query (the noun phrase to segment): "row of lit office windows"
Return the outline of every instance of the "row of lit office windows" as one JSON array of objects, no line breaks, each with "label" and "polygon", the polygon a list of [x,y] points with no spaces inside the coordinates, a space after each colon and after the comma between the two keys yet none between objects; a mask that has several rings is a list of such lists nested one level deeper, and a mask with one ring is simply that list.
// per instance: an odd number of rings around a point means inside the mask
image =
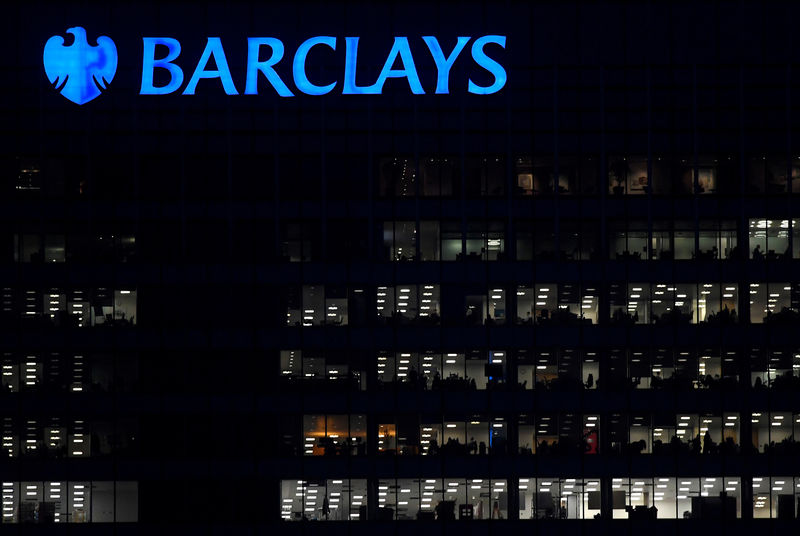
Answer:
[{"label": "row of lit office windows", "polygon": [[126,523],[138,521],[138,481],[13,481],[3,480],[0,484],[0,496],[2,500],[2,524],[13,524],[94,523]]},{"label": "row of lit office windows", "polygon": [[[606,160],[606,173],[601,172],[601,159],[596,156],[560,156],[557,160],[550,156],[519,155],[509,162],[501,156],[469,157],[463,160],[454,157],[428,156],[416,159],[400,156],[379,158],[378,195],[385,197],[433,196],[452,197],[503,196],[509,193],[518,197],[546,195],[596,195],[604,190],[610,195],[683,195],[738,194],[742,190],[749,195],[761,193],[775,194],[800,192],[800,185],[794,181],[800,178],[800,157],[789,158],[776,156],[748,156],[741,166],[732,155],[677,157],[655,156],[650,159],[643,155],[607,155]],[[511,192],[506,186],[509,173]],[[745,181],[739,180],[743,169]]]},{"label": "row of lit office windows", "polygon": [[555,391],[653,389],[685,391],[696,389],[741,389],[747,386],[753,389],[795,390],[800,387],[800,353],[792,350],[751,348],[747,351],[710,349],[640,349],[614,348],[603,350],[565,348],[559,349],[542,349],[494,350],[480,350],[449,352],[425,351],[380,351],[367,357],[358,354],[302,350],[280,350],[279,373],[286,387],[294,385],[338,386],[355,390],[366,390],[370,369],[375,376],[375,390],[415,391],[440,390],[454,391],[495,389],[516,390],[550,390]]},{"label": "row of lit office windows", "polygon": [[[800,220],[751,218],[749,222],[747,252],[740,251],[736,221],[701,221],[697,229],[692,221],[654,221],[649,226],[647,221],[609,221],[607,228],[608,248],[607,257],[600,249],[600,229],[597,221],[575,220],[560,220],[557,235],[554,220],[529,220],[516,222],[514,236],[516,260],[570,261],[575,260],[658,260],[795,259],[800,258]],[[458,221],[423,220],[383,222],[381,259],[395,261],[452,261],[467,260],[486,261],[509,260],[504,221],[467,222],[464,226]],[[311,260],[312,242],[287,240],[283,245],[285,259],[291,261]]]},{"label": "row of lit office windows", "polygon": [[[555,234],[555,220],[521,220],[514,223],[515,260],[633,260],[650,259],[673,260],[705,260],[745,258],[764,259],[800,258],[800,220],[751,218],[746,232],[749,242],[746,253],[738,248],[737,227],[735,220],[701,220],[697,229],[693,221],[608,221],[608,256],[601,252],[599,229],[596,221],[564,219],[558,221],[559,234]],[[463,226],[459,221],[422,220],[422,221],[387,221],[382,224],[381,260],[405,261],[508,260],[506,224],[502,220],[470,221]],[[13,262],[32,263],[100,262],[132,262],[136,260],[136,238],[131,235],[95,235],[47,233],[19,233],[13,235],[12,254]],[[319,260],[321,234],[318,228],[308,224],[286,223],[282,226],[281,259],[291,262]]]},{"label": "row of lit office windows", "polygon": [[[406,456],[425,455],[458,456],[481,455],[588,455],[599,454],[636,455],[642,454],[677,455],[695,454],[726,455],[758,453],[793,455],[800,453],[800,444],[795,439],[800,431],[800,414],[789,411],[762,411],[750,413],[746,437],[742,436],[742,416],[736,412],[659,414],[640,413],[603,415],[549,412],[518,416],[513,419],[475,415],[459,418],[426,417],[417,415],[369,416],[362,414],[307,414],[302,416],[302,425],[295,419],[285,418],[281,446],[283,455],[330,456],[363,456],[369,454]],[[368,419],[373,423],[374,430],[368,431]]]},{"label": "row of lit office windows", "polygon": [[[800,477],[756,476],[749,482],[737,476],[696,477],[688,476],[654,476],[650,477],[573,478],[563,477],[521,477],[517,479],[473,478],[416,478],[281,480],[280,515],[284,521],[335,521],[402,520],[438,521],[505,520],[513,510],[516,518],[522,520],[548,519],[563,520],[612,518],[648,520],[667,519],[742,519],[744,510],[754,519],[795,519],[800,509]],[[743,493],[742,485],[748,485],[750,493]],[[516,487],[516,493],[509,493],[510,484]]]},{"label": "row of lit office windows", "polygon": [[27,392],[50,393],[90,393],[132,390],[139,381],[137,355],[130,354],[54,352],[28,352],[20,353],[8,352],[0,353],[0,396],[6,393]]},{"label": "row of lit office windows", "polygon": [[[638,324],[733,323],[740,320],[737,310],[739,285],[734,283],[610,284],[608,294],[611,322]],[[136,290],[66,290],[54,288],[45,291],[27,290],[16,293],[12,288],[3,288],[1,306],[3,315],[19,315],[28,321],[60,326],[134,325],[136,321]],[[596,324],[600,319],[600,289],[595,285],[561,284],[540,284],[532,286],[517,286],[514,296],[517,323],[544,324],[554,323]],[[365,310],[367,297],[364,289],[317,285],[286,288],[286,322],[288,326],[345,325],[349,323],[348,307],[354,301],[356,309]],[[375,318],[380,322],[438,324],[442,315],[442,299],[439,285],[378,286],[375,293]],[[782,323],[798,321],[798,304],[800,300],[800,283],[749,283],[749,321],[753,323]],[[464,304],[453,316],[470,325],[507,323],[511,302],[506,288],[499,285],[487,291],[450,287],[448,303],[459,301]]]},{"label": "row of lit office windows", "polygon": [[[399,519],[442,520],[455,518],[455,503],[459,495],[463,495],[462,506],[467,512],[467,497],[472,498],[468,510],[471,519],[505,519],[508,513],[508,492],[506,480],[475,479],[446,479],[448,496],[443,495],[443,479],[384,479],[376,482],[376,490],[370,490],[366,479],[344,479],[319,480],[281,480],[280,515],[284,521],[364,521],[368,519],[390,520]],[[369,502],[374,500],[378,505],[370,515]],[[466,519],[466,512],[460,519]]]},{"label": "row of lit office windows", "polygon": [[34,324],[64,327],[129,326],[136,324],[137,293],[136,289],[82,288],[50,288],[43,290],[28,289],[18,290],[8,287],[0,289],[0,312],[5,317],[20,317],[23,321]]},{"label": "row of lit office windows", "polygon": [[[499,154],[477,156],[425,155],[415,158],[408,155],[379,156],[375,160],[375,195],[379,197],[448,197],[515,196],[580,195],[595,196],[604,191],[611,196],[634,195],[724,195],[799,192],[800,158],[774,155],[748,155],[741,158],[734,155],[655,155],[651,158],[641,154],[609,154],[602,158],[598,155],[536,155],[528,153],[508,158]],[[24,157],[17,160],[12,185],[15,192],[58,195],[66,192],[84,196],[92,190],[105,190],[111,187],[102,181],[89,181],[87,172],[74,172],[83,167],[83,163]],[[302,185],[311,186],[312,192],[305,191],[306,196],[320,196],[319,154],[290,156],[281,163],[280,191],[289,197],[298,198],[305,194]],[[200,174],[214,172],[223,175],[230,173],[230,160],[208,160],[200,155],[191,159]],[[183,173],[175,162],[146,158],[140,164],[149,177],[159,177],[165,169],[177,174]],[[234,159],[234,180],[252,175],[252,165],[264,170],[265,160],[248,162]],[[339,167],[328,174],[338,182],[341,169],[358,167],[353,159],[332,155],[326,159]],[[274,187],[270,177],[266,177],[268,186],[259,190],[260,194],[271,197]],[[363,188],[354,194],[364,196],[368,190]],[[64,166],[74,170],[65,177]],[[358,162],[366,162],[367,156],[359,156]]]},{"label": "row of lit office windows", "polygon": [[[373,322],[381,323],[438,325],[441,320],[470,325],[500,325],[509,323],[537,325],[564,324],[586,325],[599,323],[601,319],[601,295],[605,294],[610,323],[627,324],[730,324],[745,321],[753,323],[794,323],[800,321],[800,283],[751,283],[747,285],[749,311],[742,319],[740,307],[739,284],[733,283],[611,283],[606,294],[598,285],[562,283],[523,285],[509,288],[502,284],[494,285],[488,290],[480,286],[448,285],[443,292],[438,284],[379,286],[375,289]],[[366,289],[319,285],[288,286],[285,290],[287,326],[345,326],[352,322],[348,310],[366,311],[371,297]],[[367,319],[358,317],[354,325]]]},{"label": "row of lit office windows", "polygon": [[38,458],[87,458],[93,456],[105,456],[128,452],[135,446],[136,426],[134,419],[120,419],[114,422],[78,419],[48,418],[36,418],[16,419],[12,417],[3,417],[0,421],[0,438],[2,442],[0,458],[15,458],[19,457]]}]

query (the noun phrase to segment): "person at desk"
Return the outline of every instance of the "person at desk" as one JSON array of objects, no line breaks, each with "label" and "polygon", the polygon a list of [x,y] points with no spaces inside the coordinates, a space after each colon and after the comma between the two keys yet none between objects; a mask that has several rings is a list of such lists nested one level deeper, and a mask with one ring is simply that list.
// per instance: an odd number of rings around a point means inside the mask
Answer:
[{"label": "person at desk", "polygon": [[701,454],[701,440],[699,432],[692,441],[691,439],[691,453],[694,454]]},{"label": "person at desk", "polygon": [[538,323],[546,323],[550,321],[550,311],[547,309],[542,309],[540,312],[538,319]]},{"label": "person at desk", "polygon": [[412,368],[409,372],[408,375],[408,383],[410,383],[413,388],[416,389],[419,385],[419,378],[418,374],[416,370]]},{"label": "person at desk", "polygon": [[502,515],[499,506],[499,502],[495,500],[492,513],[492,519],[502,519]]},{"label": "person at desk", "polygon": [[433,377],[431,386],[432,390],[437,390],[440,388],[441,384],[441,378],[438,371],[435,371]]},{"label": "person at desk", "polygon": [[706,432],[703,438],[702,453],[705,454],[712,454],[716,453],[716,445],[713,440],[711,436],[710,431],[706,431]]},{"label": "person at desk", "polygon": [[755,260],[762,260],[764,259],[764,255],[762,251],[761,250],[760,245],[756,245],[755,250],[754,248],[752,258]]},{"label": "person at desk", "polygon": [[324,497],[321,512],[324,519],[327,520],[329,516],[330,513],[329,500],[326,493]]},{"label": "person at desk", "polygon": [[585,386],[586,389],[591,389],[594,387],[595,381],[594,383],[594,378],[592,373],[589,373],[587,379]]}]

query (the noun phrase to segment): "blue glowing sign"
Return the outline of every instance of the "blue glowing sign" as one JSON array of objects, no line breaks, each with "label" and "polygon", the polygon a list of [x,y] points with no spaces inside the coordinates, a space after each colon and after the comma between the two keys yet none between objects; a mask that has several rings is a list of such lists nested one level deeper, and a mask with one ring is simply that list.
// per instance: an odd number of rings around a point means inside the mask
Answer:
[{"label": "blue glowing sign", "polygon": [[73,43],[64,47],[65,39],[59,35],[50,37],[44,47],[43,61],[46,74],[49,80],[64,97],[77,104],[81,105],[96,98],[114,78],[118,62],[116,46],[108,36],[97,37],[97,46],[93,46],[88,43],[85,29],[81,27],[72,27],[65,32],[74,35]]},{"label": "blue glowing sign", "polygon": [[[382,93],[388,78],[401,78],[406,80],[412,94],[421,95],[426,93],[419,76],[408,37],[396,36],[376,81],[372,85],[361,86],[357,85],[359,37],[344,37],[344,70],[341,81],[341,95],[376,95]],[[143,42],[143,66],[141,94],[168,94],[179,90],[183,80],[183,71],[176,62],[182,49],[176,39],[144,37]],[[258,95],[259,74],[263,74],[280,97],[291,97],[295,95],[277,72],[276,67],[286,54],[282,40],[271,37],[248,38],[246,65],[245,95]],[[332,36],[316,36],[303,41],[296,50],[291,64],[294,86],[299,93],[310,95],[324,95],[332,92],[338,85],[339,80],[325,80],[323,84],[312,82],[308,74],[308,58],[313,54],[315,58],[333,58],[337,50],[337,38]],[[238,95],[219,37],[209,37],[208,42],[189,82],[182,93],[193,96],[200,78],[218,79],[227,95]],[[467,80],[467,92],[486,96],[500,91],[508,81],[504,66],[485,51],[487,45],[496,45],[505,50],[506,36],[488,35],[475,39],[470,49],[473,61],[495,79],[489,86],[480,86],[472,80]],[[445,53],[437,38],[433,36],[423,36],[422,40],[427,47],[437,71],[435,94],[450,94],[450,72],[457,59],[472,38],[467,36],[458,37],[449,53]],[[171,81],[163,87],[153,87],[154,69],[167,69]],[[156,49],[158,45],[167,47],[166,57],[155,59]],[[263,47],[269,47],[270,54],[267,59],[260,59]],[[217,68],[209,71],[205,69],[212,56]]]},{"label": "blue glowing sign", "polygon": [[307,40],[299,46],[294,58],[293,67],[293,73],[295,84],[301,92],[311,95],[322,95],[331,92],[337,83],[333,82],[325,86],[318,86],[311,83],[308,78],[306,72],[306,59],[311,47],[320,44],[326,45],[335,51],[336,45],[336,37],[321,36],[312,38]]},{"label": "blue glowing sign", "polygon": [[[377,77],[373,83],[359,86],[357,82],[359,37],[344,37],[343,72],[340,79],[330,75],[330,69],[310,69],[313,76],[309,76],[309,65],[329,65],[343,54],[334,36],[316,36],[303,41],[291,57],[291,69],[294,92],[275,70],[286,54],[284,43],[275,37],[252,37],[247,39],[244,95],[258,95],[261,74],[280,97],[291,97],[298,93],[317,96],[331,93],[338,87],[337,93],[345,95],[380,95],[389,79],[404,79],[411,93],[418,96],[426,93],[418,72],[410,40],[404,36],[396,36]],[[117,64],[117,49],[110,37],[98,37],[98,46],[89,46],[84,28],[76,27],[67,31],[75,36],[74,44],[65,47],[62,36],[54,36],[47,41],[44,52],[45,70],[49,79],[65,97],[80,105],[93,99],[113,80]],[[471,94],[487,95],[499,92],[508,83],[505,66],[486,50],[506,49],[506,35],[486,35],[473,40],[470,36],[457,37],[454,43],[441,43],[435,36],[422,36],[419,46],[429,54],[436,71],[434,94],[450,94],[450,74],[457,60],[472,40],[470,52],[472,61],[491,76],[492,83],[483,86],[468,78],[462,86]],[[181,54],[181,43],[172,37],[144,37],[140,95],[165,95],[178,92],[184,84],[184,69],[178,64]],[[222,41],[219,37],[208,37],[205,47],[181,94],[194,95],[201,80],[216,80],[227,96],[239,94],[231,72]],[[167,77],[159,76],[160,84],[156,87],[154,77],[157,72]],[[320,81],[320,72],[329,79]]]},{"label": "blue glowing sign", "polygon": [[[184,77],[183,72],[178,66],[172,63],[179,55],[181,50],[180,42],[176,39],[170,38],[144,38],[143,64],[140,94],[150,94],[154,95],[167,94],[174,92],[181,86]],[[153,76],[155,68],[162,68],[167,70],[170,75],[170,81],[166,86],[157,87],[154,85]],[[159,59],[155,59],[155,49],[157,45],[167,46],[167,55],[163,58]]]},{"label": "blue glowing sign", "polygon": [[438,73],[436,92],[438,94],[445,94],[449,93],[449,73],[457,57],[469,41],[469,37],[458,37],[457,42],[449,57],[445,57],[438,40],[432,36],[424,36],[423,39],[430,51],[436,65]]},{"label": "blue glowing sign", "polygon": [[[287,86],[280,78],[274,69],[274,65],[278,63],[282,58],[284,54],[284,45],[278,38],[248,38],[248,56],[245,94],[254,95],[258,93],[257,86],[257,79],[259,71],[264,74],[280,96],[285,97],[289,97],[293,95]],[[270,58],[264,61],[259,61],[259,55],[262,45],[270,46],[272,53]]]},{"label": "blue glowing sign", "polygon": [[[220,78],[221,82],[226,94],[231,95],[239,94],[238,93],[233,83],[231,75],[220,38],[216,37],[209,37],[208,41],[192,77],[183,92],[184,95],[193,95],[200,78]],[[207,62],[213,57],[218,69],[212,70],[206,70]]]},{"label": "blue glowing sign", "polygon": [[472,55],[476,63],[492,74],[495,78],[495,82],[489,86],[485,87],[478,86],[471,80],[469,80],[468,89],[469,93],[482,94],[489,94],[497,92],[505,85],[507,78],[505,70],[498,62],[487,56],[484,50],[484,46],[488,43],[495,43],[505,48],[506,39],[505,36],[488,35],[477,39],[473,44],[472,49]]}]

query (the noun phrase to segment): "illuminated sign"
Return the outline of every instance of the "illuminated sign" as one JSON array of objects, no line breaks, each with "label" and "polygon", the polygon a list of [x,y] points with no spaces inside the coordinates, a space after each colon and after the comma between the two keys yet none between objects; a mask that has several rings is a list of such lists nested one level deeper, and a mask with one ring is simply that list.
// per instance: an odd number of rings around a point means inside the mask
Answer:
[{"label": "illuminated sign", "polygon": [[[194,95],[201,80],[216,80],[226,95],[257,95],[262,79],[279,96],[340,94],[347,95],[380,95],[388,79],[404,79],[413,95],[425,94],[408,36],[394,37],[393,44],[374,83],[362,86],[357,84],[359,37],[316,36],[305,40],[298,46],[291,59],[291,80],[284,80],[275,69],[287,54],[283,42],[275,37],[247,37],[245,79],[237,84],[233,78],[221,38],[209,37],[197,63],[193,63],[188,82],[184,83],[188,72],[180,64],[181,42],[172,37],[143,37],[140,95],[165,95],[179,92],[183,95]],[[46,74],[64,96],[81,105],[96,97],[113,78],[117,62],[116,47],[108,37],[98,37],[98,47],[88,45],[83,27],[67,30],[75,35],[75,42],[69,47],[63,47],[64,40],[59,36],[52,37],[45,46],[44,61]],[[506,84],[507,74],[503,65],[491,55],[506,47],[506,37],[501,35],[486,35],[474,39],[466,36],[458,37],[453,45],[443,46],[435,36],[424,36],[420,39],[434,63],[436,72],[434,94],[450,94],[450,73],[457,59],[467,47],[473,62],[491,76],[490,84],[482,85],[468,78],[460,86],[471,94],[486,95],[500,91]],[[323,59],[329,62],[338,51],[344,55],[342,75],[336,79],[311,81],[306,67],[312,55],[317,62]]]},{"label": "illuminated sign", "polygon": [[45,44],[43,60],[46,75],[55,88],[66,98],[80,105],[90,101],[97,97],[113,79],[117,68],[117,51],[114,42],[107,36],[97,37],[97,46],[93,46],[88,43],[85,29],[81,27],[68,28],[66,33],[74,35],[71,45],[64,46],[65,40],[62,36],[52,36]]}]

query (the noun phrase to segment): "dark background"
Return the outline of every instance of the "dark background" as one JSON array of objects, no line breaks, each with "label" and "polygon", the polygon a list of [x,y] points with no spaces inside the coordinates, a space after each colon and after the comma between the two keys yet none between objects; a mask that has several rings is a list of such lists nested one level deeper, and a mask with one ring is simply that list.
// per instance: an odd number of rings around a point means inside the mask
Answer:
[{"label": "dark background", "polygon": [[[364,3],[208,4],[131,3],[118,5],[77,2],[15,5],[3,7],[0,101],[2,180],[0,230],[5,238],[27,229],[61,229],[68,234],[101,229],[124,229],[136,235],[137,261],[124,264],[93,262],[34,267],[13,263],[6,253],[0,268],[0,286],[91,285],[138,288],[138,327],[99,334],[0,326],[0,344],[7,348],[77,348],[137,355],[139,384],[130,392],[62,398],[0,398],[0,412],[20,416],[54,411],[137,419],[140,437],[137,453],[108,460],[35,464],[4,460],[0,472],[23,480],[78,473],[89,479],[140,481],[139,527],[118,527],[113,530],[241,534],[306,531],[371,533],[376,530],[425,531],[627,532],[687,530],[679,522],[575,524],[565,527],[517,522],[487,526],[336,524],[311,527],[279,522],[278,480],[303,474],[369,476],[382,470],[374,459],[307,460],[277,456],[272,439],[279,415],[317,411],[419,411],[435,401],[410,402],[386,393],[289,393],[279,389],[277,351],[291,346],[366,351],[410,337],[440,345],[500,346],[553,345],[577,337],[581,344],[720,342],[735,345],[794,343],[794,333],[756,328],[707,331],[696,329],[628,330],[557,328],[533,335],[512,329],[411,328],[405,333],[357,324],[338,329],[284,328],[280,287],[305,282],[372,286],[394,280],[461,284],[474,279],[513,282],[532,277],[531,264],[503,261],[486,273],[463,266],[396,266],[377,259],[378,223],[388,214],[448,214],[463,217],[576,214],[603,227],[609,218],[656,216],[689,219],[710,215],[743,221],[757,213],[779,218],[798,214],[797,196],[745,195],[743,166],[732,195],[711,198],[608,200],[603,196],[537,199],[520,206],[508,198],[379,200],[375,190],[379,156],[500,154],[510,162],[516,154],[731,154],[739,158],[764,152],[792,155],[798,152],[797,6],[749,2],[543,3],[485,2],[389,5]],[[221,36],[236,88],[243,93],[246,37],[275,36],[287,45],[280,73],[294,92],[289,67],[297,43],[316,34],[339,37],[337,52],[318,50],[335,62],[309,70],[314,81],[340,80],[331,95],[279,98],[261,78],[260,96],[225,96],[218,81],[201,81],[196,96],[138,96],[142,36],[175,36],[184,47],[179,61],[187,82],[208,36]],[[450,75],[450,95],[412,96],[404,81],[389,81],[382,96],[340,96],[345,36],[362,36],[359,57],[367,81],[374,80],[395,35],[409,35],[424,88],[432,94],[436,77],[420,36],[436,35],[447,49],[456,36],[507,35],[506,50],[486,49],[505,66],[509,82],[497,95],[467,95],[470,41]],[[85,26],[90,42],[104,34],[116,41],[120,65],[108,92],[79,108],[50,88],[40,60],[45,40],[75,25]],[[537,280],[722,277],[719,266],[657,266],[650,271],[601,261],[568,267],[546,262],[535,266]],[[280,261],[281,222],[311,220],[321,251],[317,261],[295,265]],[[682,463],[700,473],[751,471],[755,474],[800,474],[795,460],[737,459]],[[453,393],[435,404],[506,412],[511,415],[533,405],[532,400],[483,392],[477,400]],[[779,267],[752,266],[743,261],[724,269],[729,280],[792,280],[797,260]],[[23,195],[12,188],[21,159],[38,161],[43,168],[43,190]],[[592,471],[652,474],[655,465],[678,460],[599,460]],[[537,463],[510,458],[494,460],[481,470],[496,475],[533,473]],[[608,409],[620,401],[555,394],[545,404]],[[420,465],[421,470],[464,475],[474,462],[457,459]],[[681,396],[662,394],[648,401],[654,408],[675,409]],[[750,407],[736,396],[697,404]],[[581,467],[580,460],[553,461],[564,474]],[[780,530],[777,522],[752,526],[745,519],[741,530]],[[796,392],[782,402],[798,410]]]}]

